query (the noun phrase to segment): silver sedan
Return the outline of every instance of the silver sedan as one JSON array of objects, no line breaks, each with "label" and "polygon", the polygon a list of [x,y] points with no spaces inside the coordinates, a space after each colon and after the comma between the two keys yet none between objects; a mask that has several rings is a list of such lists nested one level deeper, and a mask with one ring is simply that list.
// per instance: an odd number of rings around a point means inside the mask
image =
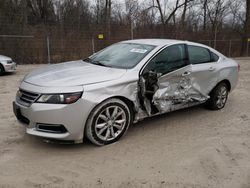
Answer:
[{"label": "silver sedan", "polygon": [[12,59],[11,58],[6,56],[0,55],[0,75],[2,75],[6,72],[12,72],[16,71],[16,63],[12,61]]},{"label": "silver sedan", "polygon": [[24,124],[28,134],[52,139],[82,142],[84,135],[93,143],[97,145],[104,145],[118,141],[126,132],[130,124],[148,117],[204,103],[207,107],[213,110],[219,110],[225,106],[229,92],[235,88],[238,78],[239,65],[233,60],[226,57],[217,51],[207,46],[186,41],[159,39],[143,39],[119,42],[104,49],[83,60],[69,62],[47,66],[32,72],[25,76],[16,95],[16,99],[13,103],[13,108],[17,118]]}]

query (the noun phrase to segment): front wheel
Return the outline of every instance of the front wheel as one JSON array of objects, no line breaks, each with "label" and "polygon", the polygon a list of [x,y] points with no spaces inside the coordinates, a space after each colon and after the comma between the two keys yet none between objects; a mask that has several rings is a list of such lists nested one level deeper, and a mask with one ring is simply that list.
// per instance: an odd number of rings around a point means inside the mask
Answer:
[{"label": "front wheel", "polygon": [[124,134],[128,128],[131,122],[131,114],[129,109],[127,105],[122,101],[118,99],[113,98],[105,101],[97,106],[90,114],[86,125],[86,130],[85,128],[87,138],[93,143],[97,145],[104,145],[112,143],[118,141]]},{"label": "front wheel", "polygon": [[4,74],[5,71],[3,66],[0,64],[0,76]]},{"label": "front wheel", "polygon": [[210,95],[210,98],[207,103],[208,108],[212,109],[213,110],[219,110],[223,108],[224,108],[225,105],[227,101],[228,96],[228,92],[229,92],[227,84],[226,84],[222,82],[223,83],[218,84],[213,90]]}]

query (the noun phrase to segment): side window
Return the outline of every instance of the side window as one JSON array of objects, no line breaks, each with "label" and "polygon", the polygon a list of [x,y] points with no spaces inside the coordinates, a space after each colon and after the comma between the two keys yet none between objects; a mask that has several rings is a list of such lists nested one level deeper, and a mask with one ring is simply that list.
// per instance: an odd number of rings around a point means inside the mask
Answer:
[{"label": "side window", "polygon": [[186,62],[185,45],[183,44],[179,45],[176,45],[170,46],[163,50],[150,61],[146,67],[143,72],[154,71],[158,73],[162,73],[165,74],[178,69],[186,65]]},{"label": "side window", "polygon": [[194,46],[188,46],[189,60],[191,64],[199,64],[204,63],[211,62],[211,60],[210,51],[207,49],[202,47]]},{"label": "side window", "polygon": [[217,62],[219,60],[219,56],[212,52],[210,52],[211,54],[211,61],[213,62]]}]

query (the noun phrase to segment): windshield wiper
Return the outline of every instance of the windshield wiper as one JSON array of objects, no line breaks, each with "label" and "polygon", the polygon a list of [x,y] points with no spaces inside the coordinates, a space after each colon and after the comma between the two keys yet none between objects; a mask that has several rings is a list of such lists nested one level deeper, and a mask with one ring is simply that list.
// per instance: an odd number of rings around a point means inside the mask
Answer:
[{"label": "windshield wiper", "polygon": [[92,58],[91,60],[89,57],[85,59],[83,59],[83,61],[88,62],[92,62]]},{"label": "windshield wiper", "polygon": [[102,66],[106,67],[110,67],[110,66],[103,63],[99,61],[95,61],[90,58],[85,58],[87,59],[83,59],[83,61],[88,62],[93,64]]},{"label": "windshield wiper", "polygon": [[107,67],[111,67],[99,61],[91,61],[92,64],[93,62],[93,64],[102,66]]}]

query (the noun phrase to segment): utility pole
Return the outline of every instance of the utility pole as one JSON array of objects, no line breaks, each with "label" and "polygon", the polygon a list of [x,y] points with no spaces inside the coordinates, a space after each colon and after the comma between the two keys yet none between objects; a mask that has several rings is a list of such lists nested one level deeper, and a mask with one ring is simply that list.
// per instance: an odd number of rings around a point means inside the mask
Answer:
[{"label": "utility pole", "polygon": [[215,27],[214,40],[214,44],[213,48],[216,49],[217,35],[217,24],[216,22]]},{"label": "utility pole", "polygon": [[93,36],[91,40],[92,46],[92,52],[94,55],[95,51],[95,42]]},{"label": "utility pole", "polygon": [[228,56],[231,57],[231,50],[232,44],[232,40],[229,40],[229,50],[228,54],[229,52]]},{"label": "utility pole", "polygon": [[52,63],[51,62],[50,53],[50,38],[48,34],[47,37],[47,50],[48,60],[48,64]]}]

